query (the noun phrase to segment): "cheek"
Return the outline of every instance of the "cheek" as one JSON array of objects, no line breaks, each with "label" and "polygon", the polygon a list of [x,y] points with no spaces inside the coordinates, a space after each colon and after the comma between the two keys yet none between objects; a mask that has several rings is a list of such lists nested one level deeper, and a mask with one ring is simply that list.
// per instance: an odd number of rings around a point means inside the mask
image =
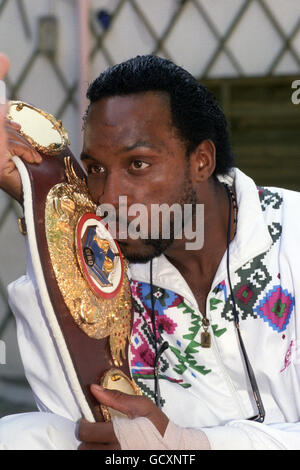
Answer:
[{"label": "cheek", "polygon": [[165,204],[170,205],[170,206],[174,203],[180,202],[184,191],[184,180],[180,176],[176,178],[175,176],[171,180],[164,178],[158,178],[152,179],[149,184],[149,180],[139,184],[135,186],[134,195],[132,199],[132,203],[140,203],[146,206],[150,210],[152,204],[158,205]]},{"label": "cheek", "polygon": [[102,178],[97,176],[89,175],[87,178],[87,183],[88,189],[92,199],[95,203],[98,203],[99,199],[103,193],[104,183]]}]

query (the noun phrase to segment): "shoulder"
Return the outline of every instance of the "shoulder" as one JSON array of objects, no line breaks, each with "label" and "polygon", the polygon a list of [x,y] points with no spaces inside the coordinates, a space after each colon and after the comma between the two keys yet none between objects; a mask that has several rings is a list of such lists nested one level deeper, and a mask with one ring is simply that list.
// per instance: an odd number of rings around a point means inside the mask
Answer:
[{"label": "shoulder", "polygon": [[259,196],[261,205],[262,212],[269,229],[272,237],[271,229],[280,234],[280,246],[281,250],[294,256],[296,253],[300,253],[299,243],[300,237],[300,193],[282,188],[272,187],[258,187]]},{"label": "shoulder", "polygon": [[257,187],[262,209],[263,211],[272,209],[273,210],[279,210],[283,213],[286,211],[294,210],[298,207],[299,211],[300,196],[300,192],[290,190],[282,188],[274,187],[261,187],[259,186]]},{"label": "shoulder", "polygon": [[300,227],[300,219],[297,215],[300,209],[300,192],[293,191],[282,188],[272,187],[257,187],[262,211],[266,219],[272,218],[277,220],[284,224],[292,224]]}]

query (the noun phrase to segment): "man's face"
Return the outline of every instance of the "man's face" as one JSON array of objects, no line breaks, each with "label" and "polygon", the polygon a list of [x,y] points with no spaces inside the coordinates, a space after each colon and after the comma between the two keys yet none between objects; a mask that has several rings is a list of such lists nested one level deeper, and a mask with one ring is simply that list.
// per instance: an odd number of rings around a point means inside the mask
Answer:
[{"label": "man's face", "polygon": [[[172,126],[168,97],[163,93],[148,92],[140,94],[124,96],[118,96],[102,99],[92,104],[89,111],[85,127],[83,149],[81,158],[88,175],[88,187],[95,204],[112,204],[116,210],[117,217],[121,215],[120,196],[127,196],[127,207],[137,203],[145,205],[148,215],[147,226],[148,239],[121,239],[120,234],[116,236],[121,249],[130,262],[145,262],[166,250],[173,242],[172,235],[169,240],[160,238],[151,241],[151,204],[166,204],[170,206],[175,203],[184,204],[196,202],[196,197],[189,176],[189,167],[185,147]],[[128,216],[129,224],[134,217]]]}]

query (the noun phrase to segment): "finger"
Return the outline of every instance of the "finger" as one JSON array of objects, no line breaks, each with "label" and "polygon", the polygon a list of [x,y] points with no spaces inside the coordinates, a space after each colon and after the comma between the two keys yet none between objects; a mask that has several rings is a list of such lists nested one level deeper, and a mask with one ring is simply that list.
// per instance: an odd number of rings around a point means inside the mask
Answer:
[{"label": "finger", "polygon": [[[25,136],[20,133],[21,126],[17,123],[13,121],[6,119],[5,122],[5,126],[7,135],[8,143],[8,150],[11,155],[16,155],[21,157],[25,160],[31,163],[39,163],[43,160],[40,155],[28,141]],[[17,152],[21,152],[20,154]]]},{"label": "finger", "polygon": [[22,128],[20,124],[16,122],[11,120],[6,117],[5,120],[5,124],[6,132],[12,137],[10,138],[15,138],[15,140],[19,140],[23,142],[27,143],[27,145],[31,145],[23,134],[20,132]]},{"label": "finger", "polygon": [[109,390],[94,384],[91,387],[91,391],[97,400],[102,404],[110,407],[123,413],[129,417],[133,418],[137,416],[147,416],[149,413],[153,405],[151,401],[147,398],[142,396],[138,396],[126,394],[117,390]]},{"label": "finger", "polygon": [[169,421],[167,416],[148,398],[143,396],[129,395],[116,390],[109,390],[97,385],[91,385],[91,391],[97,400],[102,404],[108,406],[125,414],[130,418],[141,417],[145,417],[149,419],[163,436]]},{"label": "finger", "polygon": [[7,118],[5,118],[5,128],[8,138],[9,139],[13,142],[20,142],[27,146],[29,150],[33,153],[34,156],[38,157],[40,155],[39,154],[28,140],[25,135],[24,135],[20,132],[22,128],[20,124]]},{"label": "finger", "polygon": [[112,423],[100,423],[102,422],[91,423],[83,419],[79,422],[77,434],[79,440],[85,442],[95,442],[103,444],[109,444],[118,442],[114,431]]},{"label": "finger", "polygon": [[7,118],[5,120],[5,125],[14,129],[14,130],[18,130],[18,132],[21,128],[21,125],[18,123]]},{"label": "finger", "polygon": [[27,145],[25,143],[19,142],[13,141],[15,140],[8,139],[8,151],[11,156],[17,156],[29,163],[41,163],[42,159],[42,157],[35,151]]},{"label": "finger", "polygon": [[17,122],[10,119],[6,116],[5,119],[5,125],[6,131],[11,137],[24,142],[29,146],[33,148],[29,141],[28,140],[22,132],[20,132],[22,128],[21,124]]},{"label": "finger", "polygon": [[118,390],[109,390],[94,384],[91,387],[91,391],[97,400],[102,404],[117,410],[131,418],[138,416],[146,416],[149,412],[152,406],[152,402],[147,398],[142,396],[138,396],[126,394]]},{"label": "finger", "polygon": [[10,63],[9,59],[8,58],[5,54],[1,53],[0,54],[0,79],[4,78],[4,77],[7,73],[9,69]]}]

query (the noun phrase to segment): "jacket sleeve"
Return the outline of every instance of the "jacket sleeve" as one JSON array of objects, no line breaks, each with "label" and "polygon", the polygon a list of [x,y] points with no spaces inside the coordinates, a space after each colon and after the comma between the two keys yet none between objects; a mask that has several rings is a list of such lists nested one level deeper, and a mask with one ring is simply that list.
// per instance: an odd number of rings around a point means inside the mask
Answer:
[{"label": "jacket sleeve", "polygon": [[138,450],[142,449],[171,450],[300,450],[300,423],[296,423],[292,424],[284,423],[276,425],[266,425],[243,420],[229,422],[226,425],[200,429],[184,428],[177,425],[170,421],[163,438],[159,433],[151,422],[145,418],[136,418],[132,420],[124,417],[114,417],[113,424],[115,433],[120,443],[122,450]]},{"label": "jacket sleeve", "polygon": [[70,387],[61,361],[49,328],[39,297],[38,291],[32,269],[31,260],[28,254],[27,259],[27,275],[22,277],[8,286],[8,292],[9,304],[16,320],[18,345],[23,363],[26,377],[33,392],[39,410],[54,413],[71,420],[76,421],[81,417],[80,409]]},{"label": "jacket sleeve", "polygon": [[[27,275],[22,277],[8,287],[9,297],[9,302],[16,319],[18,343],[27,379],[35,396],[38,407],[42,411],[54,413],[73,421],[77,421],[81,416],[80,409],[70,387],[44,314],[40,301],[33,273],[30,259],[27,260]],[[290,450],[295,449],[300,451],[300,423],[262,424],[244,420],[229,421],[226,425],[198,429],[185,429],[170,422],[162,444],[167,449],[177,450],[189,449],[189,442],[193,442],[193,449],[236,450],[242,449],[247,450]],[[126,425],[133,425],[135,420],[125,420],[115,426],[122,446],[122,435],[127,438]],[[124,448],[132,444],[123,442]],[[300,375],[299,365],[297,371]],[[149,446],[149,443],[141,444]],[[161,438],[156,435],[155,439]],[[138,422],[139,426],[144,425]],[[140,447],[146,449],[150,447]]]},{"label": "jacket sleeve", "polygon": [[132,420],[127,418],[115,417],[113,423],[115,433],[120,443],[122,450],[138,450],[142,449],[171,450],[300,450],[300,423],[291,424],[285,423],[277,425],[266,425],[243,420],[239,421],[232,421],[223,426],[217,426],[210,428],[194,429],[181,427],[175,424],[170,421],[163,438],[159,433],[152,423],[146,418],[136,418]]},{"label": "jacket sleeve", "polygon": [[212,450],[296,450],[300,450],[300,423],[263,424],[244,420],[230,422],[223,426],[219,426],[210,428],[202,428],[208,439]]}]

